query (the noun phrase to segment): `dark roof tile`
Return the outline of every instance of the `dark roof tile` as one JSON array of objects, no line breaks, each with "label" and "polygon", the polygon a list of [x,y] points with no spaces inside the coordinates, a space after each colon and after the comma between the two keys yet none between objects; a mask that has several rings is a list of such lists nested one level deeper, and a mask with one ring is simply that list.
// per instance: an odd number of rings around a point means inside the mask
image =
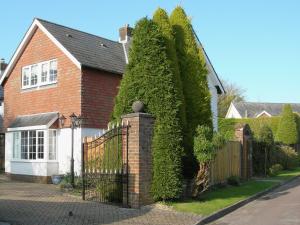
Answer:
[{"label": "dark roof tile", "polygon": [[50,22],[41,19],[37,19],[55,38],[61,44],[84,66],[121,74],[123,74],[125,69],[126,61],[123,46],[123,44],[118,42],[113,41],[91,34],[70,28]]},{"label": "dark roof tile", "polygon": [[246,113],[248,118],[252,118],[257,117],[261,112],[265,111],[271,115],[273,116],[277,116],[281,114],[283,106],[286,104],[290,104],[291,105],[294,112],[300,113],[300,104],[290,103],[266,103],[248,102],[235,102],[234,105],[242,117],[246,117]]}]

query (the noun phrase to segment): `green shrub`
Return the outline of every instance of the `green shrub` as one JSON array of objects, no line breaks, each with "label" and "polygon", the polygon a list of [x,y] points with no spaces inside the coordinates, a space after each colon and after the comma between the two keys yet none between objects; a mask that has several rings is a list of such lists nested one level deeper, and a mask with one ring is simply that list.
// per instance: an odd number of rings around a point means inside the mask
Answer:
[{"label": "green shrub", "polygon": [[[72,185],[71,184],[71,175],[72,174],[68,173],[64,175],[63,178],[59,184],[60,189],[73,189]],[[77,189],[81,189],[82,187],[82,177],[78,176],[75,176],[74,179],[74,188]]]},{"label": "green shrub", "polygon": [[165,37],[155,22],[145,18],[138,21],[135,27],[129,57],[129,62],[120,86],[119,92],[115,100],[115,105],[113,115],[113,120],[119,120],[122,115],[132,112],[131,106],[134,101],[139,100],[145,104],[145,111],[153,115],[155,118],[154,130],[152,143],[153,165],[153,173],[151,190],[154,200],[178,198],[182,190],[182,177],[181,159],[183,154],[182,141],[182,129],[180,126],[179,109],[180,101],[177,97],[176,92],[175,76],[167,52],[167,45]]},{"label": "green shrub", "polygon": [[292,169],[298,166],[299,166],[299,157],[297,152],[292,148],[288,146],[280,145],[278,147],[277,145],[273,152],[271,161],[273,165],[274,164],[281,164],[285,170],[288,169]]},{"label": "green shrub", "polygon": [[[115,174],[117,175],[107,174],[103,174],[102,177],[102,179],[97,180],[97,181],[95,185],[95,190],[97,194],[97,198],[110,202],[118,202],[122,201],[122,197],[123,187],[122,182],[117,181],[116,183],[115,180],[121,180],[122,178],[116,176],[123,176],[121,175]],[[115,176],[117,177],[112,177]]]},{"label": "green shrub", "polygon": [[281,170],[283,170],[283,169],[282,165],[278,164],[276,164],[272,165],[269,169],[268,174],[270,176],[274,176],[278,175]]},{"label": "green shrub", "polygon": [[268,169],[271,165],[271,160],[270,160],[274,147],[274,140],[273,133],[271,129],[268,125],[264,124],[263,124],[258,132],[258,138],[254,141],[253,146],[253,154],[252,152],[253,160],[253,171],[255,175],[267,175]]},{"label": "green shrub", "polygon": [[228,178],[227,179],[227,183],[230,185],[235,186],[239,186],[240,184],[240,178],[237,176],[232,176]]},{"label": "green shrub", "polygon": [[186,108],[186,116],[188,128],[186,132],[185,149],[187,153],[184,159],[184,168],[185,176],[192,177],[196,171],[197,167],[195,167],[196,163],[192,153],[193,151],[193,137],[195,136],[198,125],[204,125],[212,127],[212,114],[210,104],[210,94],[207,81],[207,76],[208,72],[206,68],[205,59],[202,50],[198,44],[189,18],[181,7],[176,7],[170,15],[170,22],[173,28],[174,32],[176,49],[180,72]]},{"label": "green shrub", "polygon": [[299,134],[298,134],[296,117],[292,110],[292,109],[291,105],[287,104],[288,105],[284,105],[282,112],[281,118],[279,124],[276,135],[276,141],[284,144],[289,145],[298,143]]}]

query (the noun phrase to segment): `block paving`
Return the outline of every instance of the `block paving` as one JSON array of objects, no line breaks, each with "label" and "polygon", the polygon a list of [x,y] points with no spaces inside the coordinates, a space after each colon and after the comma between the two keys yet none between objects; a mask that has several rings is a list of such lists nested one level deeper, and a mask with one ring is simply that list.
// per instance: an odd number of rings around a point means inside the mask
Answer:
[{"label": "block paving", "polygon": [[[73,196],[61,192],[57,186],[46,184],[27,183],[12,181],[8,180],[4,175],[0,175],[0,224],[5,222],[12,225],[92,225],[105,224],[120,225],[120,224],[129,225],[194,225],[201,217],[191,214],[186,214],[173,211],[152,206],[147,206],[140,209],[128,209],[110,205],[87,201],[83,201],[80,197]],[[74,216],[68,215],[71,210]]]}]

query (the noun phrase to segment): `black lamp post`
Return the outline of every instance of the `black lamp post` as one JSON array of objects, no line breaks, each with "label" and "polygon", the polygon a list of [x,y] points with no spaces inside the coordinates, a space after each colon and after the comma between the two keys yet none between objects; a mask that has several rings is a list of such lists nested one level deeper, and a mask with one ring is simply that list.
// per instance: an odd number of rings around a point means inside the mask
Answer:
[{"label": "black lamp post", "polygon": [[[71,159],[70,166],[71,180],[71,184],[74,188],[74,129],[75,129],[81,126],[83,118],[79,115],[78,117],[75,113],[73,113],[70,115],[71,125],[70,127],[72,131],[71,150]],[[64,125],[66,118],[64,115],[61,115],[59,118],[59,120],[62,128]]]},{"label": "black lamp post", "polygon": [[80,115],[78,116],[74,113],[73,112],[70,116],[71,124],[72,135],[71,150],[71,163],[70,167],[71,177],[71,184],[74,188],[74,129],[75,129],[81,126],[82,122],[82,117]]}]

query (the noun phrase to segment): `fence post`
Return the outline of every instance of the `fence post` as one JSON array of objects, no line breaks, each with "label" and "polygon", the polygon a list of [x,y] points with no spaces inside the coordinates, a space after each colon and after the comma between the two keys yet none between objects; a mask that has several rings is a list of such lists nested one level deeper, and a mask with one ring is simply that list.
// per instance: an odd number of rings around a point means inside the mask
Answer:
[{"label": "fence post", "polygon": [[235,132],[235,137],[241,144],[241,177],[245,179],[251,178],[252,174],[252,137],[251,130],[248,124],[240,124],[236,127]]},{"label": "fence post", "polygon": [[144,205],[152,203],[153,201],[150,194],[151,181],[152,177],[152,155],[151,148],[154,119],[150,114],[138,112],[122,116],[122,122],[125,124],[129,124],[130,126],[128,130],[128,137],[126,145],[128,146],[127,152],[128,184],[127,182],[128,187],[127,191],[128,197],[123,196],[123,201],[128,202],[128,207],[138,208]]},{"label": "fence post", "polygon": [[85,148],[86,138],[84,138],[82,145],[82,156],[81,154],[82,158],[81,167],[82,167],[81,171],[82,175],[81,173],[82,177],[82,199],[85,200],[85,159],[84,161],[85,153]]}]

